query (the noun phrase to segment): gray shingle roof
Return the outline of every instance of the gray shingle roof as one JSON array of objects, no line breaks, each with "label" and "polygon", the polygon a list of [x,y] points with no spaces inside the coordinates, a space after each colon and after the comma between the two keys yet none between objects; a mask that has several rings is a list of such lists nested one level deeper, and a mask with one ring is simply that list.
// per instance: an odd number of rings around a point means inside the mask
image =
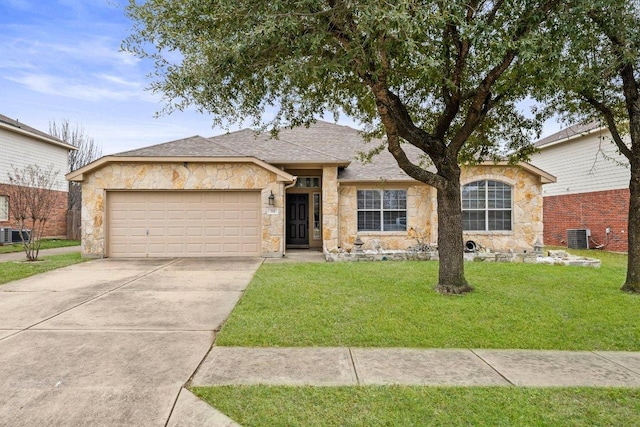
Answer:
[{"label": "gray shingle roof", "polygon": [[[287,165],[294,168],[296,164],[340,164],[347,167],[340,170],[339,178],[345,180],[385,180],[390,181],[411,179],[399,167],[390,153],[386,150],[375,156],[370,163],[362,163],[358,158],[358,153],[370,151],[383,141],[375,140],[367,143],[358,130],[346,126],[338,125],[322,121],[318,121],[308,127],[303,126],[291,129],[283,129],[279,131],[277,138],[273,138],[270,133],[260,133],[247,129],[208,138],[196,136],[116,154],[113,156],[172,157],[232,157],[243,156],[254,157],[273,165]],[[418,160],[420,151],[406,143],[406,150],[410,158]]]},{"label": "gray shingle roof", "polygon": [[179,157],[183,156],[194,157],[233,157],[242,156],[243,154],[226,146],[218,144],[206,138],[197,135],[190,137],[142,148],[114,154],[114,156],[137,157]]},{"label": "gray shingle roof", "polygon": [[30,133],[34,135],[56,141],[63,144],[68,145],[66,142],[59,139],[47,133],[43,132],[14,119],[12,119],[4,115],[0,114],[0,122],[5,124],[22,130]]},{"label": "gray shingle roof", "polygon": [[557,141],[563,140],[577,135],[584,134],[595,129],[602,127],[602,124],[595,122],[591,122],[586,124],[577,124],[561,130],[553,134],[539,140],[534,143],[534,146],[540,148]]}]

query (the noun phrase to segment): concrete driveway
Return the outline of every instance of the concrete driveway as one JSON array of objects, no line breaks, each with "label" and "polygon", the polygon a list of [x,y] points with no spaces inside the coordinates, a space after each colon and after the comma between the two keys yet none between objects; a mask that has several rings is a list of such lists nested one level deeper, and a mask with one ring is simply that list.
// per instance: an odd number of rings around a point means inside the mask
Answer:
[{"label": "concrete driveway", "polygon": [[182,423],[171,416],[182,387],[194,373],[210,348],[215,334],[238,301],[251,278],[263,260],[259,258],[217,258],[213,259],[102,259],[72,266],[0,286],[0,425],[144,425],[157,426]]}]

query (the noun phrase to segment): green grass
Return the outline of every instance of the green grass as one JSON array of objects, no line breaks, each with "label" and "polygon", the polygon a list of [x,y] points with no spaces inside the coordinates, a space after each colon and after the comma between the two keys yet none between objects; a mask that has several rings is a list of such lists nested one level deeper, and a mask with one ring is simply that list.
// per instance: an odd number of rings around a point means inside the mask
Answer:
[{"label": "green grass", "polygon": [[[41,243],[40,249],[50,249],[55,248],[72,246],[76,246],[80,245],[80,241],[76,240],[58,239],[43,239]],[[11,245],[0,246],[0,254],[17,252],[21,252],[25,249],[23,249],[22,243],[15,243]]]},{"label": "green grass", "polygon": [[193,388],[193,392],[245,427],[258,426],[583,426],[636,426],[640,417],[640,389],[572,388],[452,387],[406,387],[402,386],[330,387],[225,386],[219,387]]},{"label": "green grass", "polygon": [[64,267],[78,263],[88,261],[88,259],[83,259],[78,251],[67,254],[46,256],[40,261],[35,262],[17,261],[0,262],[0,285],[59,268]]},{"label": "green grass", "polygon": [[640,296],[619,291],[624,280],[626,255],[589,251],[589,255],[603,259],[602,268],[500,263],[466,263],[466,276],[476,291],[461,297],[443,296],[433,290],[437,277],[437,262],[377,262],[343,263],[263,264],[216,340],[218,346],[318,346],[531,349],[585,350],[640,350],[640,323],[636,319],[640,309]]}]

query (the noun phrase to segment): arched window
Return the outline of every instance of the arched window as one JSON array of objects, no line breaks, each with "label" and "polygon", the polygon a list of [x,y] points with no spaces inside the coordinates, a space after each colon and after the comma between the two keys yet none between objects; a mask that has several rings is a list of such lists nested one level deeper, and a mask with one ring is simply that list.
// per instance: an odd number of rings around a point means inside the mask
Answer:
[{"label": "arched window", "polygon": [[501,182],[490,180],[482,180],[467,184],[462,187],[462,201],[463,229],[466,231],[507,231],[512,230],[512,187],[507,184]]}]

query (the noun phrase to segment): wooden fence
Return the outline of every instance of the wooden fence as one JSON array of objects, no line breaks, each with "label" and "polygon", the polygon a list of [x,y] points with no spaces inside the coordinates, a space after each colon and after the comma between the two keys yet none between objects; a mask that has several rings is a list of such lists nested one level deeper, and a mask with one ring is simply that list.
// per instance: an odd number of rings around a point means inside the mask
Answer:
[{"label": "wooden fence", "polygon": [[80,240],[81,236],[81,214],[80,210],[67,210],[67,239]]}]

